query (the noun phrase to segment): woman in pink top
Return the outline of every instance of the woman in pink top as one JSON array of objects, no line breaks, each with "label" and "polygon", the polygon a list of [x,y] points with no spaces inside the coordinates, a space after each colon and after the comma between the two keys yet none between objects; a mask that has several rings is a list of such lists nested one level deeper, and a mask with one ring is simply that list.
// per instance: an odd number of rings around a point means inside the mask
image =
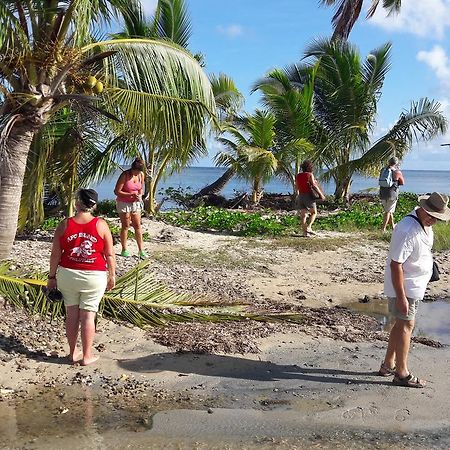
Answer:
[{"label": "woman in pink top", "polygon": [[121,223],[120,239],[122,248],[121,256],[128,257],[130,254],[127,248],[127,241],[128,231],[130,224],[134,227],[135,236],[138,247],[140,259],[148,257],[143,249],[143,243],[141,223],[142,197],[144,190],[144,161],[140,158],[136,158],[132,164],[130,169],[123,172],[120,176],[116,184],[114,192],[117,196],[116,203]]}]

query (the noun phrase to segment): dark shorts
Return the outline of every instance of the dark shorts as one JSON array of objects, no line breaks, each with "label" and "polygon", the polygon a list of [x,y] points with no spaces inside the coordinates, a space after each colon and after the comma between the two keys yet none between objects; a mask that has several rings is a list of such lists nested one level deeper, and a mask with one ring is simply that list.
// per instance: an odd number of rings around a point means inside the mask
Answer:
[{"label": "dark shorts", "polygon": [[316,201],[312,196],[312,194],[308,193],[301,193],[297,196],[296,203],[296,209],[312,209],[316,207]]}]

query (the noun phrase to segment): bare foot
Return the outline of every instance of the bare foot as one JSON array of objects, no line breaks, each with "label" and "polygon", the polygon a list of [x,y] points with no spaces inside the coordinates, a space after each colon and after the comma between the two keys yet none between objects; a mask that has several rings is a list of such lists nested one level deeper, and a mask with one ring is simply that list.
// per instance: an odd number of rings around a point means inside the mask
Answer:
[{"label": "bare foot", "polygon": [[68,355],[68,358],[71,364],[76,364],[80,363],[83,358],[83,356],[82,352],[78,351],[77,351],[72,355]]},{"label": "bare foot", "polygon": [[99,358],[99,356],[93,356],[89,358],[84,358],[81,360],[81,364],[82,366],[86,366],[92,364],[98,360]]}]

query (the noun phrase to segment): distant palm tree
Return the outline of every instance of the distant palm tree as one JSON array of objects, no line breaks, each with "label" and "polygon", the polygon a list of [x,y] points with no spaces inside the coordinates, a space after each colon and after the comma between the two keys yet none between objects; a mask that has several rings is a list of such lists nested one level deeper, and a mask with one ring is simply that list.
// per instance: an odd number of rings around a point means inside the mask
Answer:
[{"label": "distant palm tree", "polygon": [[371,138],[376,124],[377,104],[382,92],[384,81],[390,67],[389,57],[391,47],[389,43],[371,52],[366,59],[362,60],[357,49],[348,42],[325,39],[316,41],[306,50],[306,56],[311,59],[310,65],[316,68],[314,108],[316,118],[320,126],[323,140],[321,145],[316,145],[315,158],[324,167],[328,169],[324,176],[328,179],[333,178],[336,186],[335,195],[338,200],[348,196],[354,172],[374,175],[388,157],[394,155],[402,158],[410,148],[413,140],[428,140],[447,131],[447,121],[442,112],[439,103],[425,98],[411,104],[410,110],[401,114],[394,126],[383,136],[372,145]]},{"label": "distant palm tree", "polygon": [[225,128],[226,133],[231,137],[222,137],[218,139],[228,150],[218,154],[216,158],[217,164],[234,170],[237,176],[250,182],[252,187],[252,192],[251,199],[254,204],[258,204],[263,194],[263,186],[274,174],[278,167],[278,160],[272,151],[275,141],[275,124],[276,120],[273,114],[266,111],[256,110],[253,115],[242,118],[239,126],[229,126]]},{"label": "distant palm tree", "polygon": [[59,110],[65,107],[75,110],[118,117],[117,129],[130,136],[145,135],[156,146],[189,149],[203,140],[206,125],[214,114],[215,106],[210,83],[198,62],[180,47],[171,43],[146,39],[123,39],[95,42],[92,37],[100,24],[107,24],[117,17],[131,18],[142,10],[138,0],[30,0],[25,2],[5,1],[0,4],[0,221],[0,259],[8,258],[16,232],[20,198],[27,160],[35,136]]},{"label": "distant palm tree", "polygon": [[[295,179],[296,174],[300,171],[300,163],[306,158],[313,155],[314,145],[317,135],[317,123],[315,119],[313,106],[314,92],[315,68],[290,67],[284,70],[274,69],[264,78],[254,84],[253,90],[258,90],[263,93],[262,103],[276,118],[275,127],[276,131],[274,149],[279,163],[277,173],[290,183],[294,194],[297,190]],[[297,70],[301,78],[301,83],[292,82],[288,77],[293,70]]]},{"label": "distant palm tree", "polygon": [[[332,19],[332,22],[334,30],[332,39],[347,39],[352,29],[359,17],[365,0],[320,0],[321,3],[327,6],[335,6],[335,13]],[[388,15],[400,12],[402,0],[382,0],[382,6],[387,11]],[[370,0],[371,3],[366,16],[366,19],[372,18],[380,4],[381,0]]]}]

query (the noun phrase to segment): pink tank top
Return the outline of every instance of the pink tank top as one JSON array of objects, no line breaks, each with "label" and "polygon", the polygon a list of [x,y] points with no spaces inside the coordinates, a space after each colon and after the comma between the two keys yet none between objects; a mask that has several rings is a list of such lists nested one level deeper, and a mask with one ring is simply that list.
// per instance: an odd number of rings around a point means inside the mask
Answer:
[{"label": "pink tank top", "polygon": [[[126,180],[122,188],[123,191],[128,193],[137,192],[135,191],[139,192],[142,189],[141,174],[139,174],[138,179],[138,181],[133,181],[132,179],[133,177],[130,171],[126,170],[128,171],[125,172]],[[122,197],[118,194],[117,199],[119,201],[128,203],[132,203],[136,200],[134,200],[129,197]]]}]

